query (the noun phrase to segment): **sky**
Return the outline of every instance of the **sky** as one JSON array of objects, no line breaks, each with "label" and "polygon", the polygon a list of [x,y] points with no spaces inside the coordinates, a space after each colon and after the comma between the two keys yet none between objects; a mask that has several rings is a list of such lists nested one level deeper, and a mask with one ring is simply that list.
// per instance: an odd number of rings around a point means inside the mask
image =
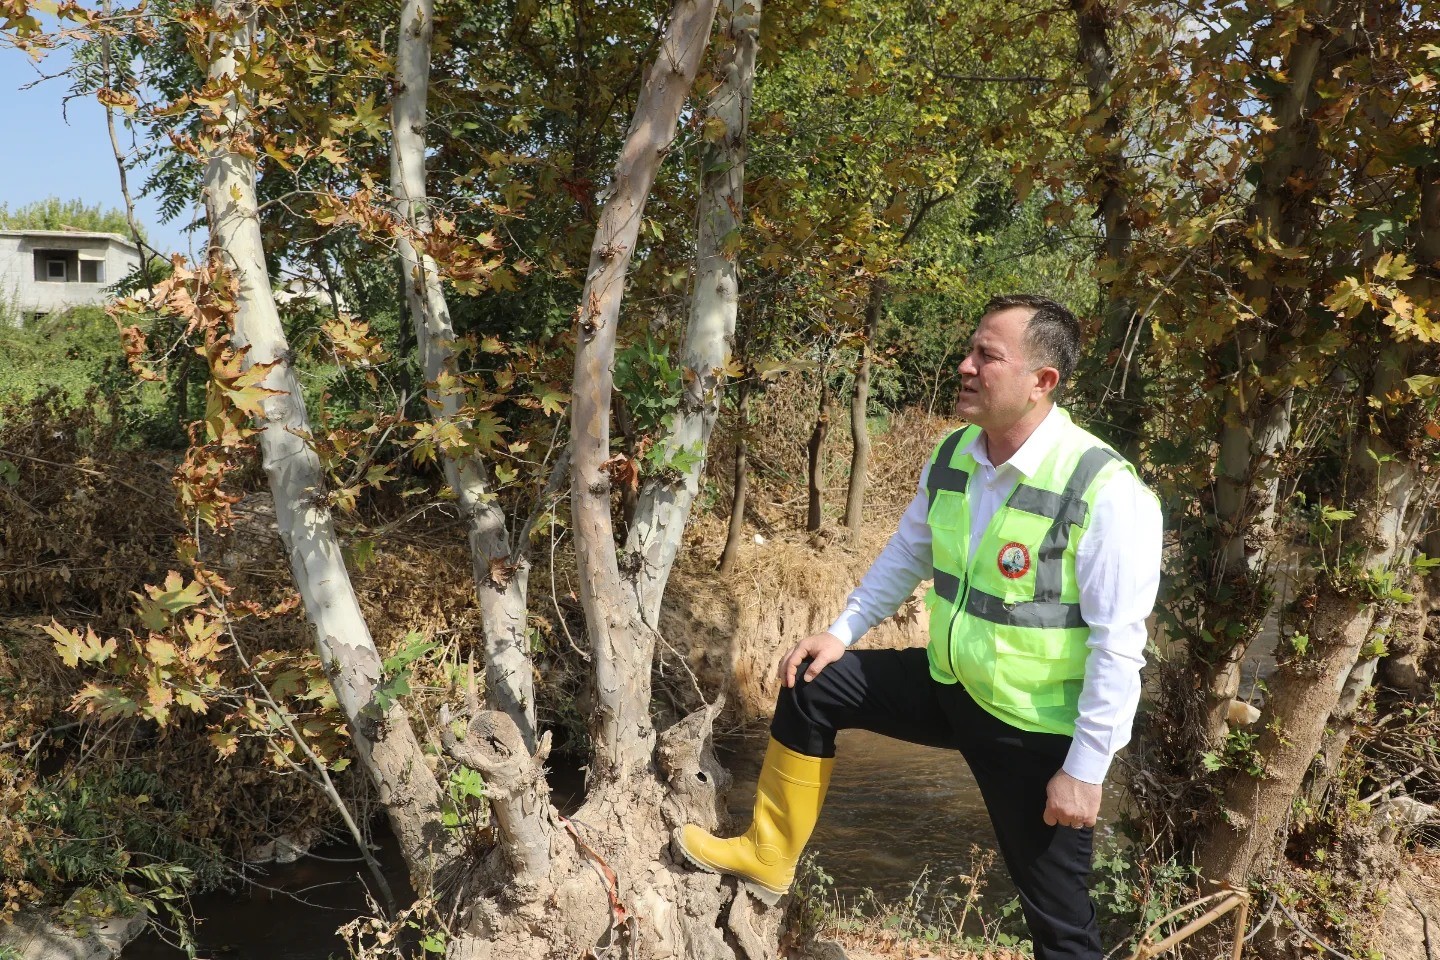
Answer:
[{"label": "sky", "polygon": [[[13,208],[51,196],[124,210],[124,202],[102,108],[93,98],[76,98],[64,104],[71,82],[65,77],[45,81],[28,89],[20,89],[45,74],[58,73],[69,61],[64,51],[50,52],[38,66],[25,53],[0,45],[0,168],[0,202]],[[144,170],[132,170],[128,177],[139,220],[149,243],[165,252],[180,251],[193,261],[193,248],[203,242],[203,234],[182,232],[192,215],[162,225],[155,199],[137,196],[146,177]],[[131,144],[123,126],[117,126],[123,149]]]}]

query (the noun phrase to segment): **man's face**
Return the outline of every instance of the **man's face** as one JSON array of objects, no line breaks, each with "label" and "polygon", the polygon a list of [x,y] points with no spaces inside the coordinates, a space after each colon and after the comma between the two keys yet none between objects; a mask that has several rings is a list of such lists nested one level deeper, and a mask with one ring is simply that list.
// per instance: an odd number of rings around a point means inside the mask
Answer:
[{"label": "man's face", "polygon": [[955,406],[955,414],[987,430],[1002,430],[1016,423],[1049,393],[1049,389],[1040,385],[1044,367],[1037,370],[1028,357],[1024,341],[1027,324],[1032,311],[1024,307],[1012,307],[984,315],[971,339],[969,354],[960,362],[961,387]]}]

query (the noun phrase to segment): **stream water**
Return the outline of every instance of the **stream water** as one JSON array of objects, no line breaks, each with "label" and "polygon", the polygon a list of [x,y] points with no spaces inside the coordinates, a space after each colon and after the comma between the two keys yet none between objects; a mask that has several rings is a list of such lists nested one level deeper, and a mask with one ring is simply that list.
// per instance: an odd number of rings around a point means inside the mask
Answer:
[{"label": "stream water", "polygon": [[[833,878],[834,893],[846,902],[857,900],[868,887],[882,904],[904,900],[923,870],[940,882],[970,870],[972,846],[994,849],[993,833],[979,792],[959,754],[903,744],[861,730],[841,733],[836,767],[824,813],[811,845],[820,867]],[[255,960],[317,960],[346,955],[335,928],[366,910],[363,864],[337,861],[355,856],[341,848],[316,851],[330,860],[307,857],[292,865],[276,866],[260,881],[270,889],[252,887],[247,894],[210,894],[194,901],[200,956]],[[766,740],[759,738],[730,743],[721,752],[736,781],[730,794],[733,819],[742,826],[747,822]],[[125,950],[125,960],[176,960],[184,955],[150,932]],[[393,843],[387,842],[379,854],[391,885],[399,892],[406,886],[404,868]],[[990,895],[1009,899],[1008,883],[998,866],[989,876]]]}]

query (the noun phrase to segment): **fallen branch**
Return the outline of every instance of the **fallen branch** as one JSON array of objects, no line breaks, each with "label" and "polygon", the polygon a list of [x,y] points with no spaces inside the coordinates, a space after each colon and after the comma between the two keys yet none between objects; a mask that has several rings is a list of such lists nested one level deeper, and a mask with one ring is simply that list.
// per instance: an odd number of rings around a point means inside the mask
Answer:
[{"label": "fallen branch", "polygon": [[[1128,960],[1147,960],[1170,949],[1238,907],[1241,911],[1237,921],[1231,960],[1239,960],[1241,954],[1250,898],[1248,892],[1236,890],[1225,890],[1199,899],[1177,909],[1156,921],[1142,934],[1139,944]],[[1221,901],[1205,913],[1160,942],[1152,944],[1146,941],[1166,922],[1208,903],[1217,900]]]}]

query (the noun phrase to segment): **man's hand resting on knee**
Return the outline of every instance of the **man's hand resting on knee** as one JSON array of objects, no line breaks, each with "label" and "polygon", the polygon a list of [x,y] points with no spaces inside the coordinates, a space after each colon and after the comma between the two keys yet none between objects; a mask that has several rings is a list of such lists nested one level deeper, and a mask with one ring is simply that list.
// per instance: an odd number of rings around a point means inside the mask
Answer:
[{"label": "man's hand resting on knee", "polygon": [[1045,825],[1078,828],[1093,827],[1097,819],[1101,801],[1102,786],[1078,781],[1060,769],[1047,784],[1047,802],[1043,817]]},{"label": "man's hand resting on knee", "polygon": [[840,658],[847,651],[844,643],[836,636],[828,632],[824,632],[807,637],[795,645],[780,661],[777,675],[787,688],[794,687],[797,671],[802,662],[809,658],[814,659],[805,673],[806,682],[811,681],[829,664]]}]

